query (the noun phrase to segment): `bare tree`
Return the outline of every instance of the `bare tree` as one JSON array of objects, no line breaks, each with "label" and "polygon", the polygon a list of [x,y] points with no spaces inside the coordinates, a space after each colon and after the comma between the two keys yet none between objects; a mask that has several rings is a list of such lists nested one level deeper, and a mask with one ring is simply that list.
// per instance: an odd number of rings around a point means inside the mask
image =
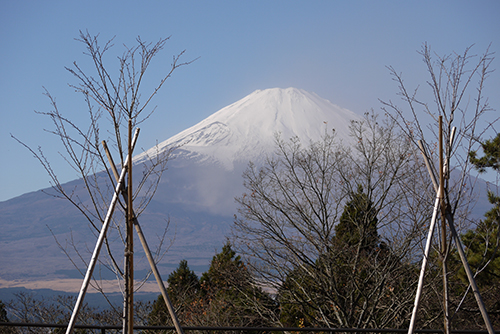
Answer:
[{"label": "bare tree", "polygon": [[[33,293],[26,293],[22,292],[14,295],[14,299],[8,302],[6,306],[10,316],[10,321],[15,322],[31,323],[60,324],[67,323],[70,317],[76,297],[64,295],[57,295],[50,297],[39,296]],[[85,303],[79,315],[79,323],[86,325],[117,325],[121,319],[121,315],[111,309],[104,309]],[[136,311],[136,323],[142,325],[147,325],[147,316],[151,311],[153,304],[137,301],[134,308]],[[60,328],[54,329],[49,328],[21,327],[16,327],[11,330],[11,333],[32,333],[36,334],[53,333],[61,333],[64,331]],[[92,333],[100,333],[101,329],[88,329],[87,332]],[[118,330],[106,330],[118,334]]]},{"label": "bare tree", "polygon": [[[447,223],[463,228],[471,228],[469,213],[473,204],[474,181],[470,172],[473,167],[468,160],[468,153],[476,147],[478,141],[491,124],[484,124],[483,118],[491,109],[483,92],[486,80],[491,72],[490,66],[493,58],[488,48],[483,55],[472,55],[470,46],[462,53],[443,56],[434,55],[428,45],[424,44],[420,53],[430,77],[427,83],[433,97],[433,102],[426,102],[418,97],[418,89],[410,90],[404,82],[402,74],[389,66],[389,70],[398,86],[400,96],[404,103],[404,108],[392,101],[383,102],[384,110],[395,120],[416,148],[420,140],[431,159],[430,169],[436,181],[440,173],[444,173],[443,199],[441,201],[440,234],[435,249],[439,257],[442,269],[442,287],[439,291],[443,297],[442,310],[445,331],[449,333],[454,312],[458,311],[460,305],[456,304],[456,311],[450,310],[450,299],[448,283],[450,273],[447,264],[450,254],[452,233],[447,228]],[[437,119],[441,116],[443,120],[444,156],[444,166],[440,169],[438,161],[439,128]],[[432,123],[427,126],[421,119],[430,116]],[[437,180],[433,185],[438,188]],[[454,136],[454,126],[457,130]],[[430,183],[430,177],[426,182]]]},{"label": "bare tree", "polygon": [[[422,181],[426,174],[422,159],[415,159],[416,150],[407,137],[399,131],[395,123],[367,113],[365,119],[351,124],[352,147],[339,142],[333,134],[325,133],[322,140],[304,146],[297,138],[287,142],[277,138],[277,153],[260,169],[251,164],[244,175],[247,192],[237,199],[240,215],[235,222],[233,233],[238,250],[251,260],[252,268],[264,285],[277,290],[282,312],[274,321],[279,325],[287,322],[282,311],[298,310],[302,322],[293,325],[363,328],[400,327],[407,323],[415,284],[411,264],[422,240],[420,236],[422,225],[430,218],[426,208],[428,201],[414,194],[432,191]],[[376,217],[376,241],[368,251],[362,246],[370,236],[366,232],[366,221],[359,217],[350,221],[352,228],[349,234],[354,233],[361,237],[351,245],[340,245],[338,241],[342,236],[336,229],[348,204],[354,203],[358,189],[371,207],[369,216]]]},{"label": "bare tree", "polygon": [[[40,147],[36,150],[19,141],[32,152],[45,169],[52,181],[53,196],[67,200],[77,208],[86,219],[96,238],[100,233],[116,183],[109,161],[101,141],[107,141],[109,149],[121,168],[125,168],[126,156],[132,153],[131,147],[132,129],[148,119],[156,108],[151,106],[152,100],[175,70],[191,62],[180,62],[183,52],[174,57],[169,70],[161,76],[148,95],[143,95],[142,88],[147,81],[146,74],[153,60],[164,48],[169,38],[161,39],[155,43],[147,43],[138,38],[134,47],[125,47],[123,54],[117,58],[118,67],[115,71],[107,62],[107,56],[113,45],[113,39],[103,45],[99,45],[98,36],[92,36],[87,32],[81,32],[78,39],[84,46],[93,66],[93,71],[83,69],[75,62],[68,70],[76,79],[76,84],[70,85],[76,92],[82,94],[85,104],[88,117],[87,124],[81,125],[60,111],[53,96],[47,90],[45,93],[49,99],[52,107],[51,111],[38,113],[47,116],[52,120],[54,127],[48,131],[60,139],[63,149],[62,155],[70,167],[76,171],[84,185],[80,188],[73,188],[60,182],[56,172]],[[112,230],[105,238],[106,257],[98,259],[102,265],[114,272],[121,282],[126,275],[125,270],[118,257],[123,255],[123,249],[130,237],[130,228],[127,229],[126,219],[128,207],[128,222],[140,216],[154,195],[172,149],[158,152],[143,164],[142,178],[132,184],[131,173],[126,186],[130,200],[134,202],[134,210],[131,216],[132,205],[120,201],[112,219]],[[81,249],[70,239],[68,249],[61,241],[56,240],[78,270],[88,265],[87,249]],[[165,250],[165,234],[163,234],[156,252],[156,260],[160,259]],[[93,287],[104,293],[98,280],[93,280]],[[70,255],[71,250],[77,255]],[[128,288],[122,285],[122,290]]]}]

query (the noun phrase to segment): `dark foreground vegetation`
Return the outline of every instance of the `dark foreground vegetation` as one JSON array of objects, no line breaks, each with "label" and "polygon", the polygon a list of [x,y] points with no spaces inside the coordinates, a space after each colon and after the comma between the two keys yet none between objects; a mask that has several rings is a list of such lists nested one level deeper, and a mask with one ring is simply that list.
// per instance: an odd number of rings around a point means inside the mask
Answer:
[{"label": "dark foreground vegetation", "polygon": [[[231,244],[224,245],[222,251],[214,256],[208,271],[199,278],[190,270],[186,261],[181,261],[178,268],[168,277],[168,291],[182,325],[189,327],[326,327],[323,318],[332,314],[321,314],[322,310],[318,305],[328,303],[327,299],[356,295],[360,301],[355,304],[354,315],[362,312],[364,308],[371,308],[370,313],[383,314],[400,300],[401,291],[409,290],[404,301],[400,302],[405,306],[393,313],[393,318],[385,322],[385,328],[403,329],[407,328],[413,300],[412,296],[419,267],[417,263],[410,265],[398,261],[388,269],[387,261],[395,261],[393,251],[389,245],[381,245],[376,228],[376,219],[371,215],[367,238],[360,238],[359,234],[353,233],[350,238],[334,238],[334,246],[348,251],[344,257],[320,259],[306,270],[321,270],[315,273],[317,281],[312,280],[298,269],[292,272],[279,291],[268,291],[250,273],[248,268],[233,250]],[[16,300],[1,305],[1,321],[64,324],[68,322],[76,298],[63,296],[42,300],[28,294],[18,294]],[[467,289],[466,279],[462,277],[458,262],[454,260],[454,275],[450,275],[451,287],[450,291],[452,306],[457,307],[461,303],[460,310],[453,315],[453,329],[484,329],[478,309],[472,296],[465,293]],[[441,328],[441,311],[439,271],[431,267],[427,278],[426,293],[423,300],[417,328]],[[494,328],[500,328],[500,280],[488,277],[498,275],[500,270],[498,254],[477,276]],[[139,302],[135,304],[135,326],[173,326],[161,294],[155,302]],[[108,325],[121,326],[122,316],[120,307],[103,309],[85,306],[80,313],[79,323],[89,325]],[[364,215],[370,206],[360,189],[346,207],[337,231],[354,227],[348,223],[348,217]],[[484,229],[467,232],[464,238],[470,241],[478,251],[470,252],[471,263],[475,266],[474,258],[483,253],[487,246]],[[364,297],[373,294],[376,287],[376,276],[383,275],[373,271],[375,261],[385,263],[384,270],[389,270],[379,300],[371,300]],[[324,296],[321,290],[328,273],[325,269],[329,266],[335,266],[339,269],[332,275],[340,288],[337,296]],[[34,333],[60,332],[64,329],[12,327],[1,327],[0,332],[5,333],[29,332]],[[350,255],[355,245],[361,249],[356,269],[352,265],[353,260]],[[336,328],[345,328],[333,322],[327,325]],[[374,327],[368,325],[363,328],[379,328],[374,320]],[[101,330],[93,329],[97,334]]]}]

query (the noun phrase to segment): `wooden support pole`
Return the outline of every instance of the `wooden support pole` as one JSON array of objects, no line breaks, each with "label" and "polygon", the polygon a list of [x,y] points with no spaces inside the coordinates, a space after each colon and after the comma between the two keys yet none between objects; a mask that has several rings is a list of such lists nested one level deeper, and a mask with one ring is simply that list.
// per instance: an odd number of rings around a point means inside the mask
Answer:
[{"label": "wooden support pole", "polygon": [[[132,163],[132,159],[129,159],[127,168],[128,170],[127,195],[127,203],[126,240],[127,242],[125,254],[126,262],[126,282],[128,294],[126,296],[126,302],[127,304],[125,321],[126,325],[124,329],[124,334],[133,334],[134,316],[134,306],[133,302],[134,288],[134,260],[133,255],[134,255],[133,232],[133,203]],[[132,120],[128,119],[128,155],[132,157]]]},{"label": "wooden support pole", "polygon": [[[134,225],[140,241],[145,252],[147,258],[156,280],[174,325],[178,334],[184,334],[183,330],[176,315],[174,308],[171,302],[162,279],[158,270],[155,262],[140,225],[137,218],[133,212],[133,219]],[[105,141],[102,142],[113,172],[116,179],[118,172],[112,158]],[[127,202],[128,193],[122,190],[122,195],[125,201]]]},{"label": "wooden support pole", "polygon": [[[118,199],[118,196],[121,190],[127,170],[127,167],[123,168],[117,183],[113,197],[109,207],[97,241],[81,288],[74,308],[65,334],[70,334],[73,332],[74,326],[84,298],[98,258],[111,218]],[[134,146],[138,136],[139,132],[138,129],[135,133],[133,141],[133,146]],[[130,154],[126,159],[126,163],[131,158]]]},{"label": "wooden support pole", "polygon": [[444,195],[444,161],[443,130],[442,128],[443,118],[441,114],[439,117],[439,182],[438,197],[440,198],[441,214],[441,254],[442,270],[443,292],[443,309],[444,315],[443,324],[445,333],[450,334],[449,311],[448,279],[448,274],[447,259],[448,255],[447,240],[446,222],[445,215],[446,205]]},{"label": "wooden support pole", "polygon": [[[449,211],[446,211],[446,218],[450,227],[450,230],[462,263],[466,272],[470,284],[489,334],[495,334],[493,328],[480,293],[464,252],[462,243],[454,226],[454,221],[453,217]],[[427,262],[427,247],[432,236],[431,230],[430,229],[424,255],[415,302],[409,329],[408,333],[413,334],[415,319],[421,292],[421,287],[423,280],[423,276]],[[418,143],[430,176],[433,183],[436,194],[440,193],[428,156],[420,140]],[[451,152],[457,128],[453,127],[451,133],[449,146]],[[444,167],[444,175],[448,174],[449,162]],[[434,205],[433,219],[434,221],[434,214],[437,213],[437,204]],[[434,227],[431,220],[431,229],[433,230]]]}]

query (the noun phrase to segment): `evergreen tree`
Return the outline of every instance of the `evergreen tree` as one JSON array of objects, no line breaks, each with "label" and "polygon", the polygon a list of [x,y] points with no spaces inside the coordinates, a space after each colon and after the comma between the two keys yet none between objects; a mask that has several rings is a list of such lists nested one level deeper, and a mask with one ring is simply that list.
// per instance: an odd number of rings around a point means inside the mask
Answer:
[{"label": "evergreen tree", "polygon": [[199,293],[200,285],[199,280],[197,276],[194,272],[189,269],[188,264],[186,260],[182,260],[179,265],[179,266],[174,272],[170,274],[167,280],[168,284],[168,293],[174,306],[178,306],[183,303],[190,303],[195,297]]},{"label": "evergreen tree", "polygon": [[[500,197],[488,190],[488,198],[493,207],[485,213],[485,219],[479,222],[476,229],[468,231],[461,236],[466,251],[468,263],[475,274],[475,278],[494,327],[498,327],[500,323],[500,239],[499,231],[500,219]],[[455,298],[457,304],[462,303],[462,311],[454,316],[454,325],[464,329],[471,329],[484,328],[484,323],[480,316],[476,301],[470,292],[468,279],[456,250],[452,255],[452,265],[457,273],[456,278],[452,277],[452,288],[451,292]],[[476,151],[470,151],[469,156],[470,161],[481,174],[490,168],[500,174],[500,132],[496,137],[481,144],[484,155],[479,158]]]},{"label": "evergreen tree", "polygon": [[310,302],[310,293],[314,291],[314,282],[311,277],[302,268],[296,268],[286,279],[280,287],[278,293],[278,301],[280,305],[280,321],[283,326],[288,327],[311,327],[316,323],[315,319],[317,311]]},{"label": "evergreen tree", "polygon": [[[182,260],[176,270],[170,274],[167,280],[168,284],[167,292],[178,317],[181,323],[190,323],[193,312],[193,305],[199,297],[200,287],[199,279],[193,271],[191,271],[186,260]],[[162,295],[159,295],[157,299],[153,304],[153,308],[149,315],[148,323],[151,325],[173,325],[171,318]]]},{"label": "evergreen tree", "polygon": [[[471,162],[476,168],[480,173],[484,173],[487,168],[491,168],[498,173],[500,173],[500,133],[498,133],[495,138],[491,140],[487,140],[481,144],[484,154],[485,155],[481,157],[477,157],[477,151],[470,151],[469,156]],[[495,206],[492,209],[486,213],[487,220],[490,220],[498,225],[500,224],[500,196],[496,195],[491,191],[489,190],[488,195],[489,202]]]},{"label": "evergreen tree", "polygon": [[[212,260],[208,271],[203,274],[200,280],[189,268],[185,260],[181,261],[178,268],[168,278],[168,292],[176,311],[177,316],[182,325],[187,326],[258,326],[271,325],[264,321],[261,313],[272,309],[273,301],[257,284],[240,257],[232,249],[228,242],[223,248],[221,252],[215,255]],[[149,315],[149,325],[167,325],[172,323],[161,294],[153,305],[153,309]]]},{"label": "evergreen tree", "polygon": [[[464,244],[467,246],[468,254],[468,260],[472,268],[478,271],[477,278],[478,284],[480,288],[491,291],[490,295],[495,295],[495,301],[491,308],[495,310],[495,313],[500,313],[500,230],[500,197],[491,191],[488,191],[488,198],[493,207],[485,213],[485,219],[481,221],[475,231],[468,231],[463,237]],[[500,174],[500,132],[491,140],[487,140],[481,144],[484,156],[478,157],[475,151],[470,152],[470,160],[480,172],[485,172],[488,167]],[[462,280],[465,281],[465,274],[462,269],[459,273]],[[496,320],[500,323],[500,316],[496,316]]]},{"label": "evergreen tree", "polygon": [[204,321],[219,326],[244,326],[255,327],[269,325],[262,316],[262,312],[273,310],[273,303],[271,299],[257,284],[246,266],[239,255],[233,250],[230,243],[226,243],[223,247],[221,252],[215,255],[212,260],[208,271],[203,274],[200,280],[201,286],[201,293],[205,307],[203,314],[205,315]]},{"label": "evergreen tree", "polygon": [[[488,285],[500,282],[500,253],[498,250],[499,238],[498,223],[490,219],[491,216],[479,223],[475,230],[470,230],[461,237],[467,248],[467,259],[471,269],[477,272],[476,281],[480,286]],[[462,281],[468,283],[467,277],[463,268],[459,272],[459,276]]]},{"label": "evergreen tree", "polygon": [[484,172],[488,168],[494,168],[492,169],[500,173],[500,133],[498,133],[495,138],[491,140],[487,140],[481,144],[484,156],[479,158],[477,156],[477,151],[471,151],[469,154],[470,160],[480,172]]},{"label": "evergreen tree", "polygon": [[[480,222],[475,230],[469,230],[461,237],[466,250],[467,260],[472,270],[475,274],[475,279],[480,291],[491,321],[494,328],[500,326],[500,242],[498,214],[491,210],[486,213],[486,219]],[[484,324],[480,315],[476,300],[470,290],[468,279],[457,252],[452,253],[451,266],[457,274],[451,281],[452,287],[451,292],[455,298],[455,304],[462,303],[461,312],[454,316],[454,325],[456,328],[469,329],[485,329]]]},{"label": "evergreen tree", "polygon": [[7,315],[7,310],[6,312],[5,306],[1,300],[0,301],[0,322],[9,322]]},{"label": "evergreen tree", "polygon": [[355,246],[363,250],[373,249],[376,247],[379,240],[377,229],[378,220],[376,216],[376,211],[368,197],[363,191],[363,187],[358,184],[357,192],[352,194],[350,200],[346,205],[338,223],[335,227],[335,242],[338,246],[351,247]]},{"label": "evergreen tree", "polygon": [[407,279],[411,266],[402,264],[399,258],[392,254],[390,247],[381,242],[377,229],[378,221],[376,211],[367,195],[360,185],[347,204],[335,229],[336,233],[332,239],[332,244],[327,253],[321,255],[314,263],[304,267],[298,267],[288,275],[280,289],[278,299],[280,303],[280,319],[284,326],[323,326],[327,324],[339,327],[370,327],[375,328],[381,325],[394,328],[404,326],[411,307],[411,300],[407,297],[414,293]]},{"label": "evergreen tree", "polygon": [[[7,313],[5,305],[0,299],[0,322],[7,323],[9,322],[9,320],[7,316]],[[15,333],[15,328],[13,327],[7,327],[1,326],[0,329],[0,334],[11,334]]]}]

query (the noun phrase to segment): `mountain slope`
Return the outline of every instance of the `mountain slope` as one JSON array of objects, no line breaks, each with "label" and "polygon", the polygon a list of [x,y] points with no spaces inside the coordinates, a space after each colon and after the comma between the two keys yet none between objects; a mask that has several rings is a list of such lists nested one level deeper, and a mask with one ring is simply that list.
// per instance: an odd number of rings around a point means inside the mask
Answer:
[{"label": "mountain slope", "polygon": [[[175,239],[174,243],[159,265],[161,275],[166,275],[174,269],[182,259],[187,259],[191,267],[199,273],[205,270],[215,252],[223,243],[236,211],[234,198],[243,192],[241,175],[250,160],[258,164],[275,150],[275,133],[279,132],[284,140],[297,135],[304,143],[319,139],[324,132],[335,128],[339,137],[348,141],[347,131],[350,120],[360,118],[354,113],[336,106],[312,93],[293,88],[283,89],[276,88],[256,91],[244,98],[222,109],[190,128],[159,144],[160,151],[173,146],[180,146],[163,177],[155,198],[140,219],[145,234],[153,249],[158,245],[157,235],[161,235],[167,221],[171,220],[168,238]],[[54,241],[52,233],[57,237],[63,247],[72,241],[84,248],[92,249],[96,240],[86,222],[68,202],[48,196],[40,190],[0,203],[0,223],[3,230],[9,232],[0,234],[0,278],[7,281],[22,279],[44,280],[81,277]],[[154,155],[158,148],[153,148],[134,158],[134,163],[139,166],[147,155]],[[147,263],[141,259],[141,251],[137,249],[136,270],[147,270]],[[79,180],[69,182],[67,186],[82,191],[83,186]],[[134,173],[140,173],[140,168],[134,168]],[[80,270],[86,266],[80,263]]]}]

